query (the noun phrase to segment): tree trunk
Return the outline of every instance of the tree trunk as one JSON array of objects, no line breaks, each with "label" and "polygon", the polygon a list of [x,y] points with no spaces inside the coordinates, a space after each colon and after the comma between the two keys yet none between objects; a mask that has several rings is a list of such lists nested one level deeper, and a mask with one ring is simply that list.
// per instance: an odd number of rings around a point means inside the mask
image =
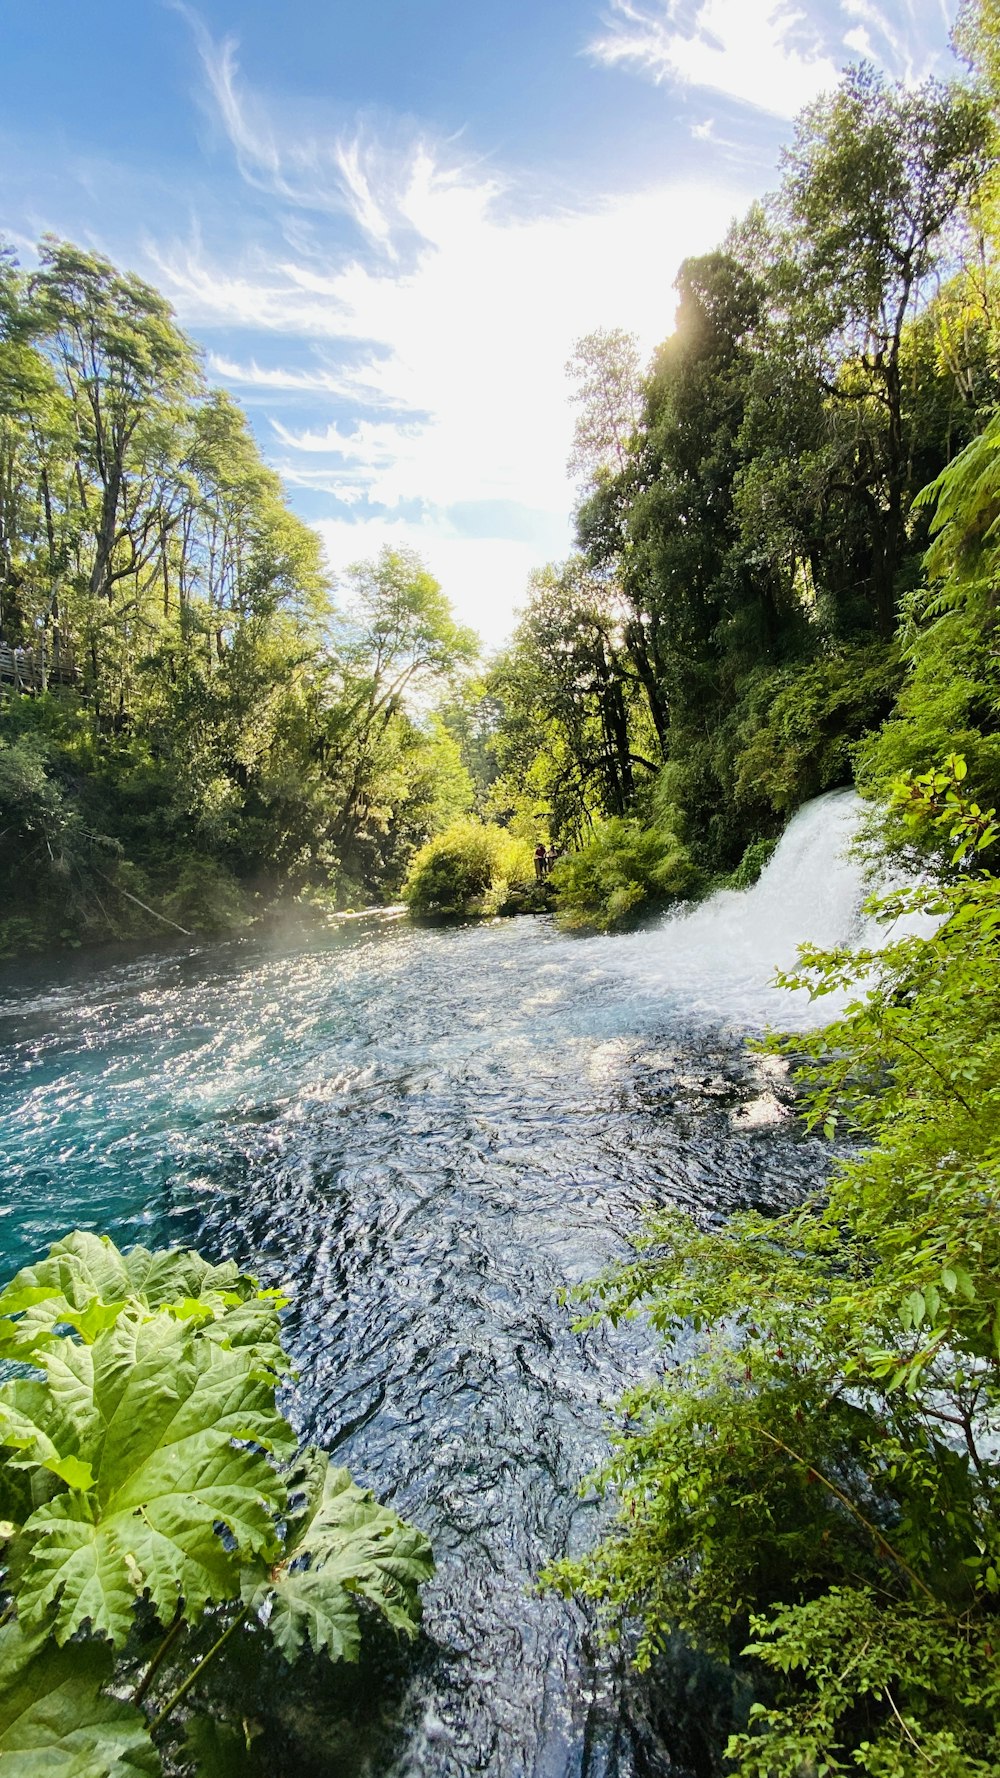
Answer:
[{"label": "tree trunk", "polygon": [[122,476],[121,465],[115,462],[111,468],[102,496],[100,516],[97,530],[95,556],[89,583],[91,595],[105,597],[110,605],[113,597],[113,585],[111,579],[111,570],[117,523]]}]

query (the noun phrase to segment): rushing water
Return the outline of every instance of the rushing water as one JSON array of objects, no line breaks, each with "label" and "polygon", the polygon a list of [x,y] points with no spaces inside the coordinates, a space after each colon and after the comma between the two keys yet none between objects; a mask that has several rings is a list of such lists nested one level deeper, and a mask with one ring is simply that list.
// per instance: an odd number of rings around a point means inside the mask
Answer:
[{"label": "rushing water", "polygon": [[615,1778],[681,1769],[642,1727],[643,1701],[594,1647],[585,1614],[530,1587],[543,1561],[593,1536],[597,1510],[576,1488],[606,1448],[607,1406],[651,1358],[642,1329],[574,1333],[556,1292],[623,1255],[646,1210],[670,1201],[712,1218],[743,1204],[778,1206],[819,1175],[822,1152],[785,1122],[762,1064],[745,1057],[741,1035],[769,1017],[795,1023],[810,1012],[766,986],[775,963],[792,960],[796,940],[848,938],[857,924],[858,877],[841,856],[854,802],[838,792],[801,812],[756,891],[722,897],[648,932],[617,939],[566,940],[544,919],[429,932],[390,918],[282,949],[244,941],[125,963],[10,969],[0,977],[0,1247],[7,1272],[74,1225],[108,1229],[119,1241],[190,1242],[292,1286],[287,1338],[301,1368],[296,1423],[431,1535],[440,1567],[426,1595],[425,1641],[352,1742],[319,1715],[295,1757],[297,1772],[399,1778]]}]

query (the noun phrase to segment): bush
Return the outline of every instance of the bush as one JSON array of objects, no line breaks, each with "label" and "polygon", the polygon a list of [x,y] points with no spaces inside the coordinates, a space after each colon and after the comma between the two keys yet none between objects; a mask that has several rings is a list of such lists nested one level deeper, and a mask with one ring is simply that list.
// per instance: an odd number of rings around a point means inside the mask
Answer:
[{"label": "bush", "polygon": [[888,714],[900,682],[901,670],[896,647],[878,648],[869,643],[863,648],[847,648],[802,665],[757,675],[749,685],[736,714],[730,795],[737,808],[767,808],[785,819],[800,805],[825,790],[852,782],[854,747],[859,738],[876,729]]},{"label": "bush", "polygon": [[772,838],[763,838],[751,842],[746,848],[741,861],[731,879],[731,888],[742,892],[752,887],[759,879],[774,853],[778,842]]},{"label": "bush", "polygon": [[75,791],[68,757],[39,729],[26,728],[11,741],[5,740],[0,726],[0,871],[0,905],[5,913],[0,923],[0,957],[46,948],[51,943],[74,939],[95,927],[104,936],[104,915],[97,888],[117,862],[119,850],[107,836],[94,831],[85,818]]},{"label": "bush", "polygon": [[557,916],[560,924],[569,929],[608,930],[622,925],[637,914],[695,893],[703,881],[684,844],[673,834],[658,827],[647,828],[634,819],[612,818],[598,826],[591,841],[580,851],[564,858],[553,870],[551,879],[557,894]]},{"label": "bush", "polygon": [[402,893],[412,915],[419,919],[430,920],[492,916],[507,909],[513,893],[526,890],[534,883],[534,867],[531,846],[500,827],[469,819],[456,822],[428,842],[415,854]]},{"label": "bush", "polygon": [[236,930],[248,924],[250,919],[246,898],[232,874],[212,859],[191,855],[179,862],[175,879],[168,893],[163,896],[162,905],[168,918],[195,932],[214,935]]}]

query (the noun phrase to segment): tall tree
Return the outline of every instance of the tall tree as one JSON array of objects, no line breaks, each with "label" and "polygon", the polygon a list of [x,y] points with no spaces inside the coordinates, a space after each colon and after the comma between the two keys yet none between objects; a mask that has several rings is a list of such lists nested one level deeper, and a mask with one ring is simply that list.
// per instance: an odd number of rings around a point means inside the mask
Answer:
[{"label": "tall tree", "polygon": [[592,488],[608,477],[623,472],[629,445],[641,413],[641,361],[635,336],[621,329],[600,329],[578,339],[565,369],[575,386],[571,399],[578,408],[568,469],[570,474],[581,478],[586,488]]},{"label": "tall tree", "polygon": [[177,328],[168,302],[135,275],[119,273],[107,260],[49,238],[40,249],[41,268],[32,283],[31,294],[61,382],[71,402],[78,439],[77,480],[83,510],[96,501],[89,593],[111,603],[117,583],[140,574],[160,548],[164,523],[172,523],[169,510],[174,468],[177,411],[197,387],[197,360],[190,343]]},{"label": "tall tree", "polygon": [[349,605],[341,624],[338,650],[342,693],[331,720],[331,745],[349,762],[346,788],[333,828],[334,838],[344,854],[349,856],[371,795],[379,748],[396,716],[414,699],[446,686],[457,671],[472,666],[479,654],[478,638],[468,627],[458,624],[440,587],[412,551],[384,548],[375,562],[358,564],[349,572]]},{"label": "tall tree", "polygon": [[553,828],[564,837],[579,838],[595,816],[625,814],[635,795],[636,772],[654,769],[648,754],[648,724],[644,722],[635,674],[630,671],[623,639],[623,614],[612,590],[577,556],[560,567],[538,571],[532,578],[530,600],[510,647],[489,675],[488,687],[500,702],[504,715],[493,744],[502,779],[493,792],[494,801],[515,808],[526,784]]},{"label": "tall tree", "polygon": [[855,414],[855,494],[864,503],[872,540],[871,583],[876,626],[883,637],[891,635],[895,618],[899,573],[906,541],[909,444],[906,431],[903,350],[906,327],[943,273],[956,266],[961,213],[983,183],[991,134],[985,105],[970,91],[929,81],[916,88],[889,84],[869,66],[850,70],[836,90],[806,109],[797,123],[794,142],[785,155],[781,201],[787,224],[786,240],[798,277],[795,324],[811,336],[821,382],[832,404]]}]

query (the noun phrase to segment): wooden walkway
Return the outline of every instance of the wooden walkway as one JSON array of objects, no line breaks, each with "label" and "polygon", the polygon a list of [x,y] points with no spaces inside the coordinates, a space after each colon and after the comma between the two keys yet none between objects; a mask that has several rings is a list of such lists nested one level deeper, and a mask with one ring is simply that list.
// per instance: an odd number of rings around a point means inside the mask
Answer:
[{"label": "wooden walkway", "polygon": [[53,685],[75,685],[80,678],[72,653],[56,648],[49,651],[42,648],[14,648],[0,641],[0,685],[9,685],[17,692],[38,693]]}]

